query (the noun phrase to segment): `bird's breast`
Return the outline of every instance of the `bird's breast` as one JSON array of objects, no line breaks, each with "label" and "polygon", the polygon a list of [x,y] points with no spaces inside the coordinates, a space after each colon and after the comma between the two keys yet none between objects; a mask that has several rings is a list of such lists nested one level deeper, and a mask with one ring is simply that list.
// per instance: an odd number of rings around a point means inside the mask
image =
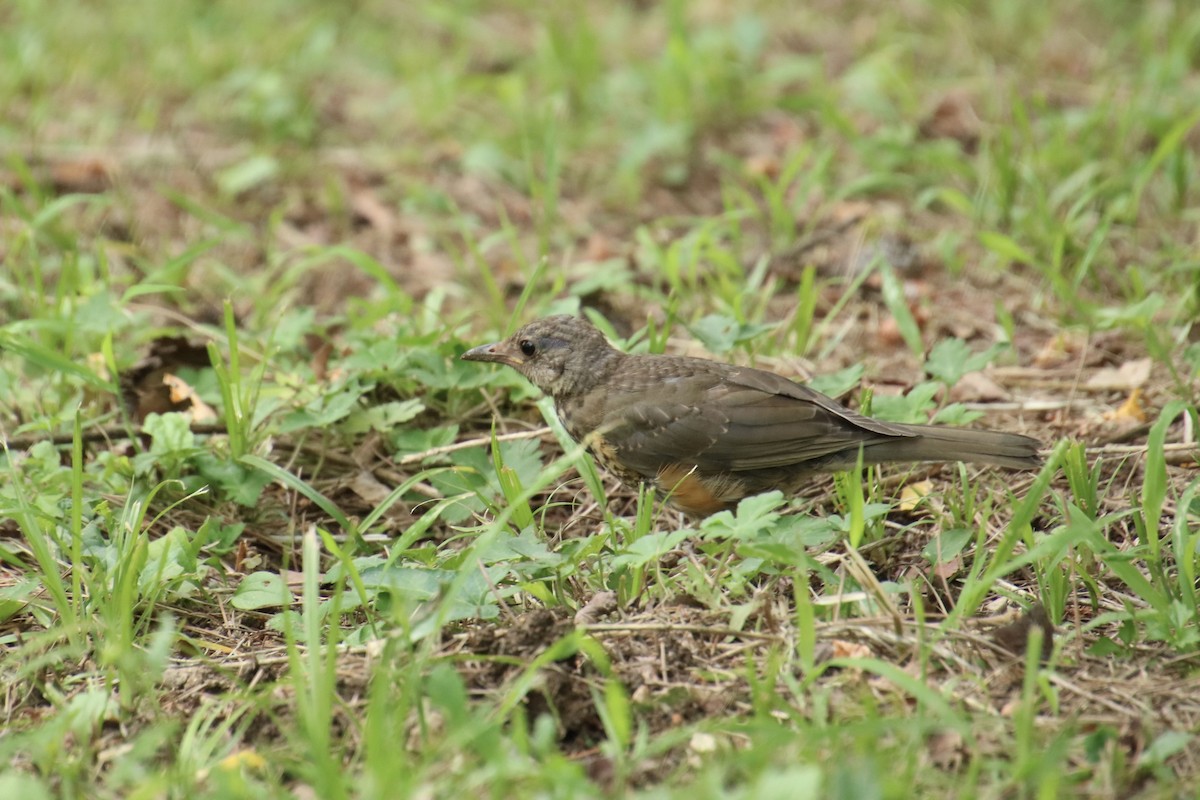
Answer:
[{"label": "bird's breast", "polygon": [[625,483],[636,484],[645,478],[621,462],[619,446],[607,434],[603,424],[607,403],[603,393],[591,393],[584,397],[574,397],[561,399],[556,402],[556,413],[568,434],[577,442],[584,443],[599,465]]}]

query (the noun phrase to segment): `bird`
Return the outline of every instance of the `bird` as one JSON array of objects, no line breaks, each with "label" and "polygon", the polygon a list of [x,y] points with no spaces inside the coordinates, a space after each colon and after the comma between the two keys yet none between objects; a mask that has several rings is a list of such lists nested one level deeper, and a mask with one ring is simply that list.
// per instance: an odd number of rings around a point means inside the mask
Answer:
[{"label": "bird", "polygon": [[695,357],[653,354],[627,354],[612,346],[600,330],[584,318],[556,314],[529,322],[506,339],[466,350],[461,359],[508,365],[553,399],[558,418],[574,441],[585,443],[598,463],[627,485],[650,484],[675,507],[697,519],[732,508],[745,497],[773,490],[794,494],[816,473],[854,468],[860,456],[863,464],[934,462],[973,462],[1015,469],[1035,469],[1041,463],[1038,440],[1021,434],[954,427],[884,422],[856,412],[823,394],[773,372]]}]

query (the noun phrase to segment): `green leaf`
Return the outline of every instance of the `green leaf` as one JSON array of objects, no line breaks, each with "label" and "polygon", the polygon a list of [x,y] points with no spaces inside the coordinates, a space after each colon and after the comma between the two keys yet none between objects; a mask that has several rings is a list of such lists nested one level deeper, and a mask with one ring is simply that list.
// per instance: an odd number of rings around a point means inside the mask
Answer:
[{"label": "green leaf", "polygon": [[1143,767],[1163,764],[1168,758],[1181,752],[1191,744],[1194,736],[1188,732],[1172,730],[1161,734],[1152,741],[1141,754],[1138,760],[1138,766]]},{"label": "green leaf", "polygon": [[612,566],[619,568],[638,567],[659,560],[696,532],[686,529],[674,531],[667,531],[651,533],[641,537],[630,544],[624,552],[619,553],[611,559]]},{"label": "green leaf", "polygon": [[958,338],[944,339],[933,347],[925,363],[925,370],[931,377],[949,386],[956,384],[965,374],[982,369],[994,360],[996,356],[1006,348],[1006,343],[997,343],[978,353],[973,353],[965,342]]},{"label": "green leaf", "polygon": [[1102,636],[1090,645],[1086,650],[1089,655],[1100,658],[1104,658],[1121,655],[1126,652],[1126,648],[1116,643],[1110,638]]},{"label": "green leaf", "polygon": [[896,322],[900,333],[906,344],[913,353],[919,356],[924,350],[920,329],[909,308],[902,283],[897,277],[893,269],[886,263],[881,263],[879,269],[882,281],[881,292],[883,300]]},{"label": "green leaf", "polygon": [[218,489],[222,495],[246,507],[252,507],[256,505],[264,488],[271,482],[271,476],[258,470],[251,469],[237,462],[221,458],[208,453],[204,453],[197,456],[194,460],[198,472]]},{"label": "green leaf", "polygon": [[349,415],[343,427],[346,432],[352,434],[360,434],[372,431],[387,431],[413,419],[426,409],[421,400],[414,398],[402,401],[395,401],[364,409],[357,410]]},{"label": "green leaf", "polygon": [[11,351],[25,360],[40,367],[48,372],[71,376],[77,379],[90,388],[106,392],[115,392],[115,387],[92,370],[59,352],[45,347],[24,336],[19,336],[0,331],[0,351]]},{"label": "green leaf", "polygon": [[604,683],[603,694],[604,698],[602,718],[611,739],[623,749],[627,749],[630,745],[633,729],[632,713],[629,697],[619,680],[615,677],[609,677]]},{"label": "green leaf", "polygon": [[394,449],[397,458],[416,453],[421,453],[453,443],[457,438],[459,429],[457,425],[446,425],[428,428],[408,427],[386,431]]},{"label": "green leaf", "polygon": [[1113,305],[1096,309],[1094,313],[1094,321],[1098,329],[1106,330],[1128,326],[1142,328],[1151,325],[1156,316],[1166,304],[1166,298],[1161,293],[1152,293],[1140,301],[1126,305]]},{"label": "green leaf", "polygon": [[809,388],[835,398],[839,397],[850,391],[861,382],[864,372],[863,364],[856,364],[833,373],[818,375],[805,383]]},{"label": "green leaf", "polygon": [[21,798],[25,800],[49,800],[53,795],[44,783],[34,776],[16,772],[8,772],[0,776],[0,797]]},{"label": "green leaf", "polygon": [[744,324],[727,315],[711,314],[688,326],[688,330],[711,352],[719,354],[727,353],[737,345],[753,339],[762,334],[773,329],[775,325],[763,324]]},{"label": "green leaf", "polygon": [[963,403],[952,403],[942,408],[934,415],[932,422],[939,424],[960,426],[965,425],[982,417],[982,412],[967,409]]},{"label": "green leaf", "polygon": [[522,485],[528,486],[534,482],[543,468],[540,442],[536,439],[524,439],[520,440],[501,442],[499,446],[502,463],[513,470]]},{"label": "green leaf", "polygon": [[230,601],[233,606],[241,610],[253,610],[269,607],[290,606],[296,601],[294,597],[279,574],[268,572],[255,572],[243,578]]},{"label": "green leaf", "polygon": [[280,432],[285,433],[308,428],[322,428],[330,426],[348,416],[358,407],[363,393],[373,387],[361,385],[356,380],[339,391],[320,394],[303,408],[285,416],[280,425]]},{"label": "green leaf", "polygon": [[808,552],[811,548],[824,547],[835,540],[844,532],[838,517],[810,517],[798,514],[780,516],[775,524],[763,531],[753,540],[742,539],[738,542],[737,551],[743,558],[753,557],[762,559],[770,564],[794,565],[805,562],[808,558]]},{"label": "green leaf", "polygon": [[928,419],[929,413],[936,405],[933,398],[941,386],[937,383],[925,382],[915,386],[904,396],[873,395],[871,409],[873,416],[886,421],[910,423],[925,423]]},{"label": "green leaf", "polygon": [[227,196],[235,196],[269,181],[278,175],[280,166],[278,160],[271,156],[259,154],[254,155],[219,172],[216,179],[220,191]]},{"label": "green leaf", "polygon": [[208,546],[213,551],[219,554],[228,553],[246,528],[246,522],[224,523],[219,517],[209,516],[198,529],[196,538],[199,542],[196,547]]},{"label": "green leaf", "polygon": [[40,592],[43,585],[38,581],[24,579],[13,585],[0,587],[0,622],[4,622],[26,607],[28,598]]},{"label": "green leaf", "polygon": [[782,515],[776,510],[786,502],[784,495],[777,490],[755,495],[750,495],[739,502],[735,513],[728,511],[719,512],[705,519],[701,525],[701,532],[705,539],[732,539],[745,540],[754,539],[763,533],[773,528]]},{"label": "green leaf", "polygon": [[922,555],[932,564],[945,563],[953,559],[962,551],[966,544],[974,538],[974,534],[971,530],[964,528],[954,528],[945,531],[926,544],[922,551]]},{"label": "green leaf", "polygon": [[542,567],[554,567],[566,561],[564,556],[551,550],[545,539],[530,530],[523,531],[518,535],[502,533],[484,547],[476,549],[475,558],[481,563],[487,565],[502,562],[532,562]]},{"label": "green leaf", "polygon": [[196,450],[195,434],[191,431],[189,419],[182,413],[171,412],[163,414],[152,413],[147,416],[142,428],[151,438],[150,453],[157,456],[189,454]]},{"label": "green leaf", "polygon": [[1008,261],[1026,264],[1033,266],[1037,265],[1036,258],[1011,238],[998,232],[986,231],[979,234],[980,243],[988,250]]}]

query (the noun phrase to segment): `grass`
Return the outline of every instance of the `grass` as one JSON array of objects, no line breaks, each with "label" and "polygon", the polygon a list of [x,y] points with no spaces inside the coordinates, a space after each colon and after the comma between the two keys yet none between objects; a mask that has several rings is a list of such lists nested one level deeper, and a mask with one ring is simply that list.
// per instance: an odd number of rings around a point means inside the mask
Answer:
[{"label": "grass", "polygon": [[[0,795],[28,797],[435,797],[472,792],[488,796],[1187,797],[1198,773],[1197,591],[1200,262],[1196,255],[1200,15],[1185,4],[1100,2],[717,4],[266,3],[90,3],[71,8],[17,1],[0,10],[0,436],[0,674],[6,687],[0,742]],[[460,353],[538,315],[585,312],[629,350],[710,355],[794,375],[881,417],[1021,429],[1047,442],[1047,467],[1029,476],[959,467],[871,470],[818,479],[798,498],[767,494],[697,524],[679,518],[652,495],[615,484],[564,434],[549,403],[513,372],[460,362]]]}]

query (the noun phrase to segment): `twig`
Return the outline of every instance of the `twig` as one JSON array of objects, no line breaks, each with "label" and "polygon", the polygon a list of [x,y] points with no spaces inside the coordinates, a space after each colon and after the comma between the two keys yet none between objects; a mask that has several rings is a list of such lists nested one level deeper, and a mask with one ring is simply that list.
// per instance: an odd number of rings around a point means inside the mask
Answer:
[{"label": "twig", "polygon": [[1114,445],[1123,443],[1139,437],[1149,432],[1153,423],[1146,422],[1132,427],[1117,431],[1097,439],[1092,444],[1092,448],[1102,447],[1110,445]]},{"label": "twig", "polygon": [[[1168,443],[1163,445],[1163,449],[1167,464],[1178,465],[1190,463],[1196,463],[1200,458],[1200,445],[1184,443]],[[1149,451],[1146,445],[1117,445],[1113,444],[1095,448],[1089,448],[1089,454],[1103,456],[1142,455]]]},{"label": "twig", "polygon": [[428,458],[468,448],[489,445],[493,440],[500,442],[533,438],[537,438],[551,432],[550,428],[545,426],[534,430],[476,438],[429,449],[425,451],[410,454],[396,460],[395,463],[400,466],[418,463]]},{"label": "twig", "polygon": [[588,632],[670,632],[674,631],[694,633],[722,637],[727,636],[784,643],[784,638],[778,635],[739,630],[727,627],[713,627],[691,624],[649,623],[605,623],[580,626],[581,630]]}]

